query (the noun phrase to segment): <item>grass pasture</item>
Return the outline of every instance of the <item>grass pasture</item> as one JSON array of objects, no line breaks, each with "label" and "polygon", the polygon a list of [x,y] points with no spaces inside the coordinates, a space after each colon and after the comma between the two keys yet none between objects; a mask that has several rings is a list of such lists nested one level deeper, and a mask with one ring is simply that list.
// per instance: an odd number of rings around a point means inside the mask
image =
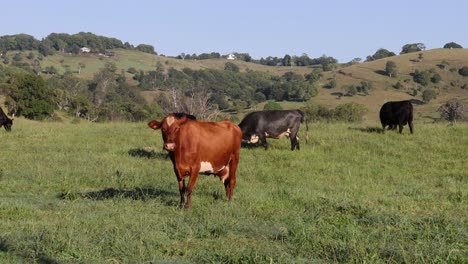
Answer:
[{"label": "grass pasture", "polygon": [[289,151],[289,140],[269,140],[270,149],[242,149],[233,203],[225,202],[222,184],[212,176],[199,176],[193,196],[192,210],[180,210],[177,186],[171,163],[162,149],[160,132],[154,132],[143,123],[76,124],[35,122],[17,119],[11,133],[0,130],[0,263],[277,263],[328,263],[332,262],[387,263],[466,263],[468,259],[468,125],[415,124],[415,134],[410,135],[406,126],[403,135],[393,132],[379,133],[379,129],[357,124],[310,124],[311,140],[308,145],[302,142],[300,151]]}]

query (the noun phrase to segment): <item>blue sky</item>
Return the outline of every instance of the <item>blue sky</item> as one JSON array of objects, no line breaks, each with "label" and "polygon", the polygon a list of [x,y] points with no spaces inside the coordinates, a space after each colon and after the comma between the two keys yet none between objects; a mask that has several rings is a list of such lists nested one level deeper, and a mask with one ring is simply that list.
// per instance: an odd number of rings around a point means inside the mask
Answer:
[{"label": "blue sky", "polygon": [[97,0],[63,1],[44,0],[40,1],[24,0],[26,1],[4,1],[0,6],[0,35],[10,35],[24,33],[41,39],[52,33],[66,33],[91,32],[98,35],[116,38],[134,45],[143,44],[153,45],[158,53],[173,56],[183,53],[196,54],[214,52],[225,54],[232,52],[248,53],[255,59],[268,56],[301,55],[305,52],[311,59],[324,55],[336,57],[340,62],[347,62],[357,57],[364,59],[380,48],[384,48],[399,54],[402,46],[409,43],[424,43],[428,49],[440,48],[448,42],[454,42],[468,48],[468,1],[447,0],[443,1],[428,0],[360,1],[333,0],[313,1],[291,0],[287,1],[263,0],[239,0],[235,1],[209,0],[188,1],[177,0],[153,1],[127,0],[101,1]]}]

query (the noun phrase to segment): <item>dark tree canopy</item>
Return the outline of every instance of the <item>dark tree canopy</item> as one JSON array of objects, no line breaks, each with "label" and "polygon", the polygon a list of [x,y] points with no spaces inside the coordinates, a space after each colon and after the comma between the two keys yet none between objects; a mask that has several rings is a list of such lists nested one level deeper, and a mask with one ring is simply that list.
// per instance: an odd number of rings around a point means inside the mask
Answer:
[{"label": "dark tree canopy", "polygon": [[382,49],[377,50],[374,55],[370,56],[367,56],[366,61],[371,61],[380,59],[388,57],[395,56],[396,54],[392,52],[391,52],[386,49],[380,48]]},{"label": "dark tree canopy", "polygon": [[462,46],[454,42],[450,42],[446,44],[442,47],[445,48],[450,48],[448,49],[453,48],[463,48]]},{"label": "dark tree canopy", "polygon": [[404,54],[409,53],[422,51],[426,49],[426,46],[422,43],[414,43],[410,44],[407,44],[402,47],[402,52],[401,50],[400,54]]}]

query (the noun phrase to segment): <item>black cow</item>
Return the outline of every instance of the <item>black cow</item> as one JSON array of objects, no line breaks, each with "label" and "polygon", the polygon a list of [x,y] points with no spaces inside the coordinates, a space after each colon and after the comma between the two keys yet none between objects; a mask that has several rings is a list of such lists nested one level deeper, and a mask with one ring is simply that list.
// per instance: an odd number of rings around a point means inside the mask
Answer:
[{"label": "black cow", "polygon": [[381,107],[380,112],[380,119],[384,133],[386,125],[391,129],[396,129],[397,124],[399,127],[399,133],[402,133],[403,127],[404,125],[408,124],[411,134],[413,133],[413,107],[411,102],[407,100],[408,101],[391,101],[386,103]]},{"label": "black cow", "polygon": [[[299,110],[270,110],[266,111],[259,111],[250,113],[246,116],[244,118],[239,125],[243,134],[243,140],[245,140],[249,143],[254,144],[260,141],[266,150],[268,147],[266,138],[274,138],[278,139],[284,136],[289,137],[291,142],[291,150],[300,149],[298,133],[301,124],[305,119],[304,113]],[[308,140],[308,125],[306,121],[306,143]]]},{"label": "black cow", "polygon": [[4,112],[2,108],[0,106],[0,127],[4,126],[4,127],[6,131],[11,131],[11,128],[13,124],[13,119],[8,118],[8,117]]}]

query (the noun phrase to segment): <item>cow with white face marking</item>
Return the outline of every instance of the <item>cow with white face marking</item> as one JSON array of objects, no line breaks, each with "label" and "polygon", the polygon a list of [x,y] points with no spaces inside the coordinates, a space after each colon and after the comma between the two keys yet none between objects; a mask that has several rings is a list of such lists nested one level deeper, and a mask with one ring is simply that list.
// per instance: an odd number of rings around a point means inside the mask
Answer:
[{"label": "cow with white face marking", "polygon": [[[227,199],[231,201],[236,181],[236,174],[237,166],[239,161],[240,147],[242,139],[242,132],[238,126],[229,121],[213,122],[198,121],[192,120],[186,115],[180,115],[170,114],[160,121],[153,120],[148,123],[149,127],[156,130],[161,129],[164,143],[164,147],[169,153],[178,182],[181,200],[180,207],[191,208],[191,195],[196,181],[199,174],[211,174],[219,176],[225,187]],[[188,187],[185,185],[185,177],[189,177]]]},{"label": "cow with white face marking", "polygon": [[[285,136],[290,138],[291,144],[291,150],[300,149],[298,133],[301,123],[305,120],[305,116],[303,112],[299,110],[270,110],[266,111],[259,111],[250,113],[246,115],[239,125],[242,131],[244,140],[251,144],[255,144],[260,141],[266,150],[268,146],[266,138],[273,138],[278,139]],[[306,121],[306,143],[308,140],[308,125]]]}]

